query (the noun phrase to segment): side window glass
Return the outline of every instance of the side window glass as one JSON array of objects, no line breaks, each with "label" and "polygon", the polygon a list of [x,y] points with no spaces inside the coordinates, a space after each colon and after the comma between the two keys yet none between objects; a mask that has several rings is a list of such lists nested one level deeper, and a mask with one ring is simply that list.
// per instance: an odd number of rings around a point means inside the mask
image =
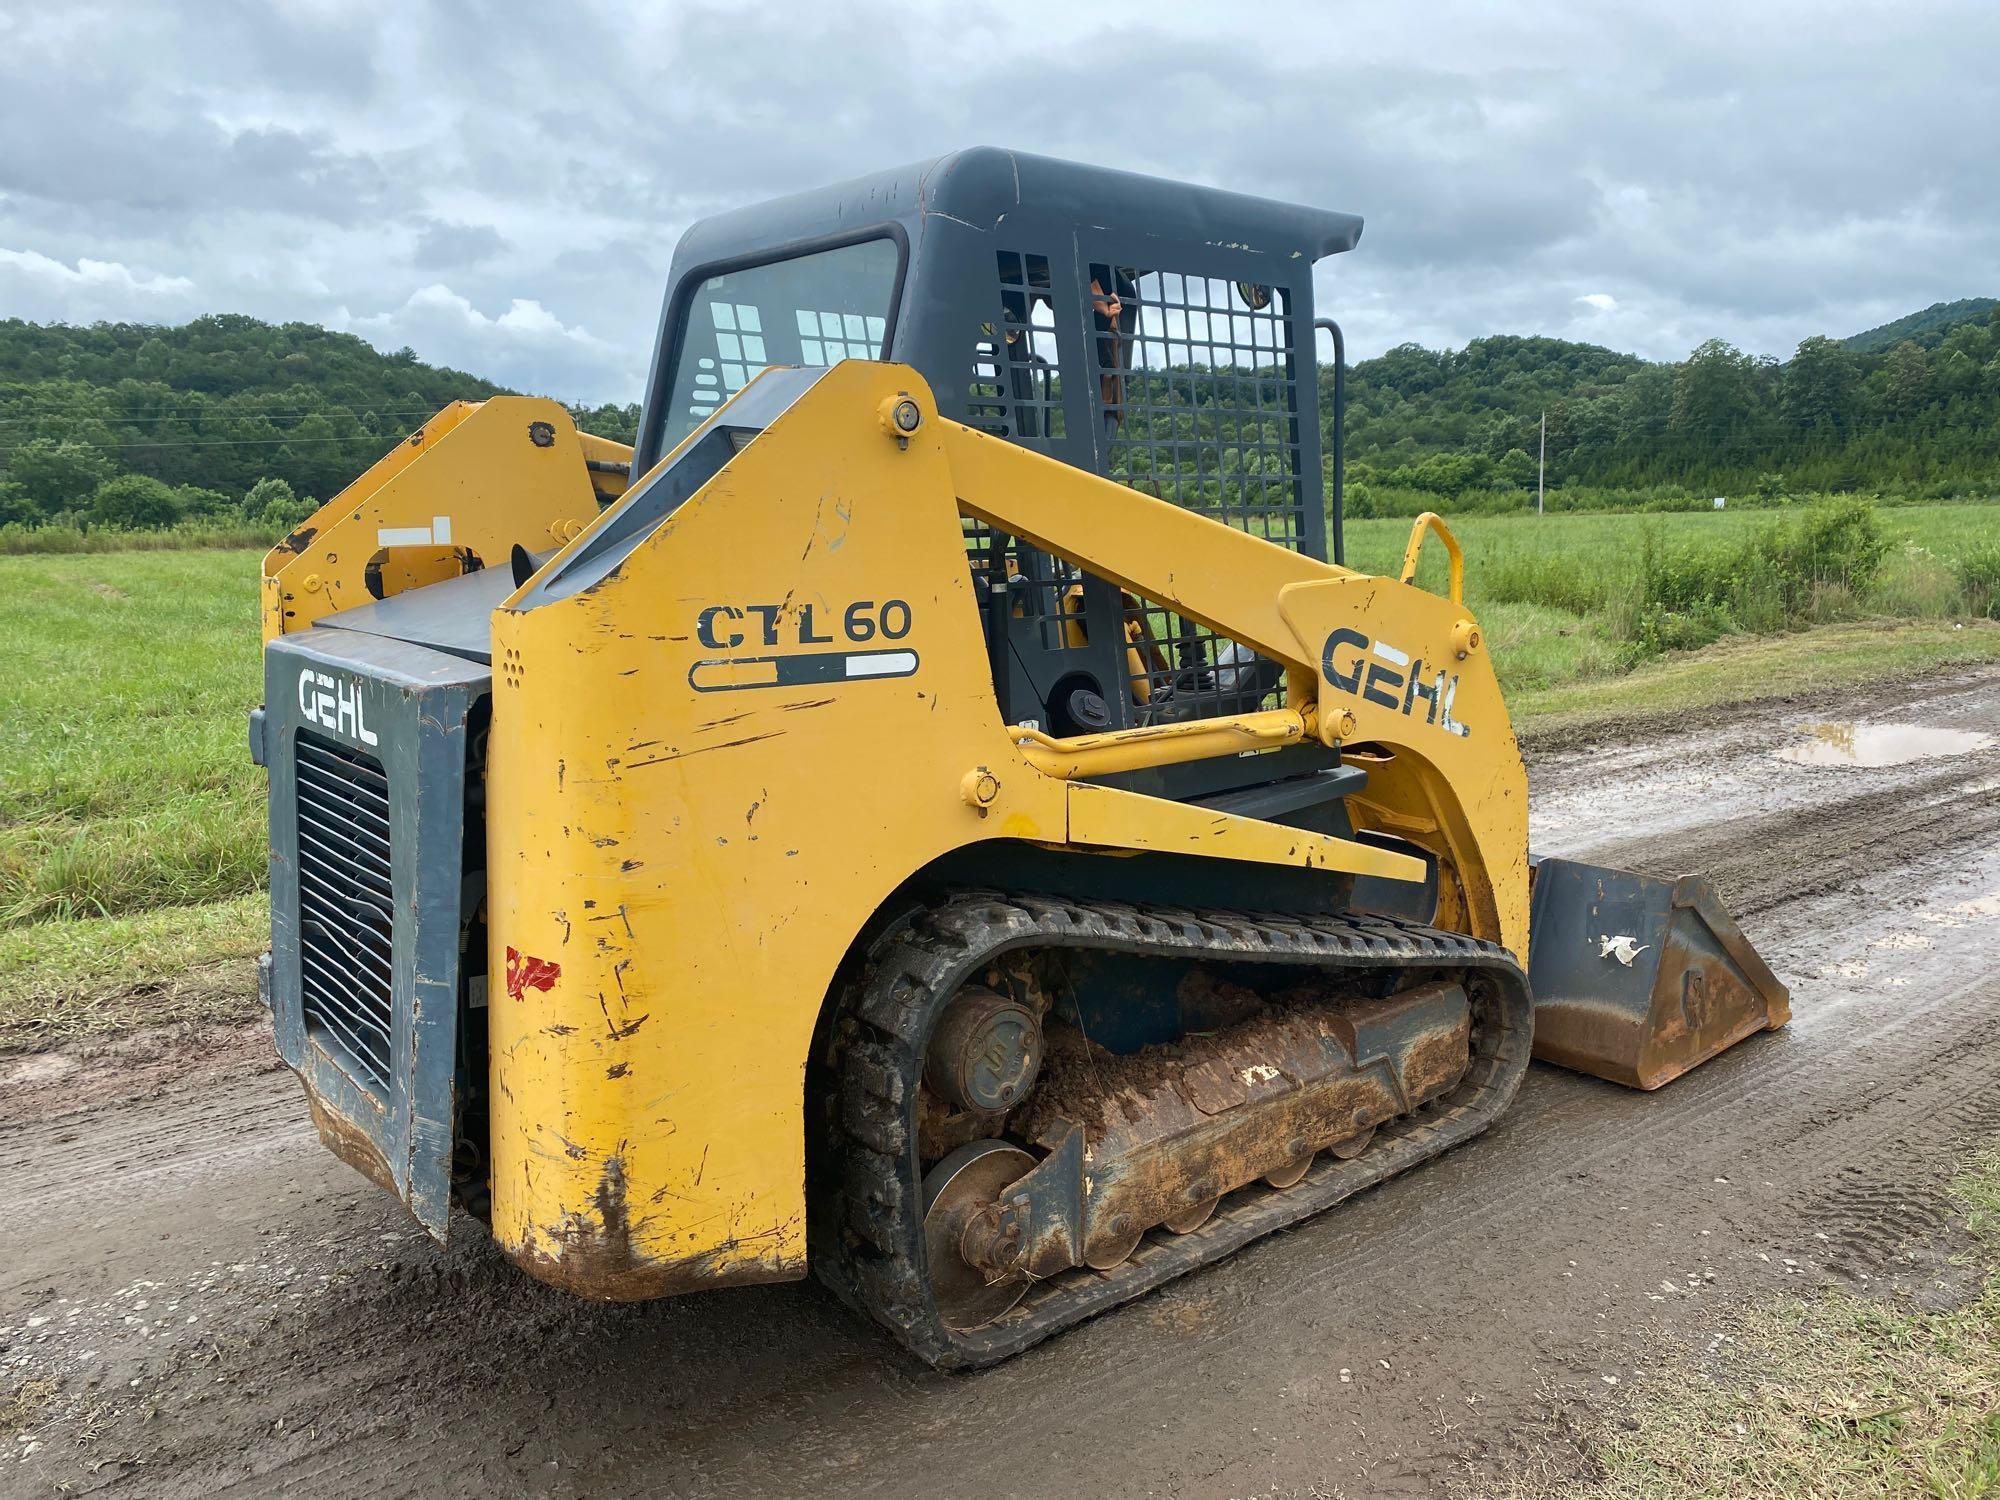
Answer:
[{"label": "side window glass", "polygon": [[704,281],[690,297],[679,337],[674,374],[663,419],[662,450],[675,445],[760,372],[772,364],[823,367],[848,358],[883,359],[900,254],[893,240],[868,241],[727,273]]}]

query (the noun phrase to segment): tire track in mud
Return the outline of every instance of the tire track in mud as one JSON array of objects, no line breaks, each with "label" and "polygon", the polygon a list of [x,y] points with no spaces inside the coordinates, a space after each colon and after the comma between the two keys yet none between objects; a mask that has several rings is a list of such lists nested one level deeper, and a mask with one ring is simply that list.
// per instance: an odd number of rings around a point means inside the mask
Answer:
[{"label": "tire track in mud", "polygon": [[[739,1291],[631,1308],[583,1305],[521,1279],[481,1240],[434,1253],[379,1195],[318,1151],[288,1075],[172,1092],[156,1104],[0,1127],[0,1215],[25,1228],[27,1276],[0,1280],[0,1324],[63,1294],[82,1307],[70,1342],[0,1344],[0,1358],[27,1350],[70,1382],[36,1465],[0,1467],[0,1490],[59,1479],[79,1489],[312,1494],[946,1492],[975,1488],[1243,1492],[1309,1476],[1373,1493],[1429,1493],[1442,1476],[1516,1452],[1547,1414],[1542,1382],[1579,1397],[1654,1323],[1700,1315],[1704,1298],[1887,1273],[1950,1217],[1941,1186],[1958,1149],[2000,1127],[2000,989],[1987,930],[1952,911],[2000,889],[1994,756],[1794,782],[1766,764],[1790,706],[1702,741],[1699,798],[1727,820],[1706,829],[1674,813],[1653,829],[1566,826],[1565,851],[1659,868],[1707,868],[1795,993],[1796,1020],[1650,1097],[1538,1066],[1510,1114],[1482,1140],[983,1376],[941,1378],[908,1363],[810,1286]],[[204,1338],[139,1346],[122,1320],[143,1296],[198,1306]],[[1686,775],[1686,742],[1611,755],[1596,790]],[[2000,674],[1910,702],[2000,726]],[[154,1283],[120,1300],[107,1284],[128,1273]],[[1714,1269],[1722,1292],[1670,1290]],[[87,1420],[100,1432],[85,1448],[62,1447]],[[84,1467],[113,1453],[145,1464]]]},{"label": "tire track in mud", "polygon": [[[1531,824],[1536,852],[1561,853],[1584,849],[1615,850],[1623,846],[1657,850],[1730,822],[1775,820],[1785,813],[1832,810],[1855,796],[1888,791],[1942,768],[1947,778],[1963,777],[1967,758],[1874,769],[1798,766],[1778,759],[1777,751],[1804,738],[1811,726],[1830,722],[1910,722],[1941,728],[1999,731],[2000,665],[1948,678],[1897,686],[1868,700],[1765,703],[1716,722],[1708,719],[1641,731],[1633,743],[1605,743],[1594,734],[1544,748],[1530,760],[1534,790]],[[2000,767],[1994,752],[1986,752],[1985,766]]]},{"label": "tire track in mud", "polygon": [[71,1118],[0,1135],[0,1173],[5,1175],[7,1197],[49,1208],[100,1193],[102,1178],[115,1175],[126,1189],[149,1188],[154,1178],[197,1178],[237,1158],[253,1158],[267,1153],[274,1144],[311,1138],[311,1126],[300,1118],[296,1086],[274,1077],[265,1097],[226,1097],[216,1102],[171,1098],[153,1113],[99,1116],[88,1130]]},{"label": "tire track in mud", "polygon": [[[21,1234],[0,1263],[0,1299],[38,1284],[77,1279],[70,1234],[96,1240],[119,1223],[142,1225],[148,1213],[224,1187],[235,1176],[262,1171],[276,1155],[302,1151],[316,1140],[289,1075],[266,1073],[261,1077],[208,1091],[171,1092],[145,1106],[72,1113],[0,1128],[0,1223],[64,1226],[72,1233]],[[129,1261],[143,1267],[145,1242],[135,1235],[125,1254],[106,1254],[106,1265]]]},{"label": "tire track in mud", "polygon": [[1659,837],[1640,836],[1594,846],[1590,858],[1609,865],[1648,865],[1665,870],[1707,873],[1740,920],[1828,895],[1875,871],[1925,863],[1938,849],[1972,844],[2000,832],[2000,751],[1964,757],[1964,766],[1920,767],[1895,785],[1859,793],[1830,806],[1812,807],[1776,820],[1749,814]]},{"label": "tire track in mud", "polygon": [[1826,1253],[1829,1268],[1848,1278],[1884,1273],[1901,1260],[1909,1245],[1938,1238],[1958,1217],[1948,1196],[1933,1188],[1883,1182],[1864,1166],[1842,1168],[1844,1182],[1828,1193],[1808,1198],[1800,1207],[1812,1221],[1825,1226],[1834,1247]]}]

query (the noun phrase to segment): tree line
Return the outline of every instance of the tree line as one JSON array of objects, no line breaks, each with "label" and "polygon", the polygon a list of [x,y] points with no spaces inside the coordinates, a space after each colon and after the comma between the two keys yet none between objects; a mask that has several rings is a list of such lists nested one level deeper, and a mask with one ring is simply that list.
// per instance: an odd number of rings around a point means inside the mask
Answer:
[{"label": "tree line", "polygon": [[[385,355],[358,337],[303,323],[271,324],[243,315],[214,315],[173,327],[134,324],[46,325],[0,319],[0,523],[62,521],[152,527],[187,518],[292,525],[450,401],[504,394],[504,387],[462,371],[426,364],[407,348]],[[588,430],[626,439],[636,427],[637,407],[571,408]]]},{"label": "tree line", "polygon": [[[1787,362],[1749,354],[1720,339],[1705,341],[1678,363],[1655,363],[1583,343],[1505,336],[1476,340],[1460,351],[1437,351],[1408,344],[1352,368],[1347,423],[1349,470],[1365,512],[1371,484],[1460,498],[1473,491],[1524,491],[1534,486],[1545,418],[1548,485],[1694,496],[1869,491],[1935,498],[1991,493],[2000,477],[2000,304],[1973,301],[1954,305],[1958,316],[1898,320],[1914,332],[1884,347],[1868,333],[1843,342],[1823,335],[1806,338]],[[1331,433],[1331,396],[1322,390],[1322,428]]]},{"label": "tree line", "polygon": [[[2000,305],[1979,299],[1935,307],[1846,341],[1809,337],[1783,363],[1710,339],[1677,363],[1657,363],[1597,346],[1546,338],[1495,335],[1450,351],[1405,344],[1350,368],[1346,439],[1351,514],[1396,507],[1398,495],[1489,508],[1519,503],[1534,485],[1545,416],[1548,485],[1577,502],[1644,503],[1731,495],[1869,491],[1935,498],[1991,492],[2000,478]],[[314,325],[218,314],[175,327],[102,323],[81,327],[0,320],[0,522],[162,526],[184,518],[292,525],[446,403],[504,393],[500,385]],[[1273,371],[1242,371],[1239,380],[1175,380],[1171,371],[1133,372],[1135,411],[1121,446],[1120,477],[1173,498],[1257,505],[1286,497],[1284,400]],[[636,404],[570,408],[584,429],[629,442],[637,428]],[[1332,451],[1331,378],[1319,381],[1323,450]]]}]

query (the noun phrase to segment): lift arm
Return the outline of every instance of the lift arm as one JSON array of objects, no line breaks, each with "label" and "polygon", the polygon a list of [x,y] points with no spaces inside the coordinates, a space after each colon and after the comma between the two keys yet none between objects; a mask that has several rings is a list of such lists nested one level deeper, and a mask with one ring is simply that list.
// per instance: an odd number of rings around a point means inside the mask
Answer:
[{"label": "lift arm", "polygon": [[[1461,601],[1321,561],[942,418],[937,426],[962,511],[1286,665],[1288,707],[1305,732],[1346,751],[1370,772],[1369,793],[1355,804],[1360,820],[1431,850],[1446,866],[1444,923],[1503,944],[1525,958],[1528,920],[1527,786],[1519,751],[1478,625]],[[1269,732],[1260,714],[1204,722],[1211,736]],[[1157,732],[1143,729],[1088,737],[1095,752]],[[929,394],[912,374],[910,390],[928,408]],[[1028,753],[1052,754],[1045,741]]]}]

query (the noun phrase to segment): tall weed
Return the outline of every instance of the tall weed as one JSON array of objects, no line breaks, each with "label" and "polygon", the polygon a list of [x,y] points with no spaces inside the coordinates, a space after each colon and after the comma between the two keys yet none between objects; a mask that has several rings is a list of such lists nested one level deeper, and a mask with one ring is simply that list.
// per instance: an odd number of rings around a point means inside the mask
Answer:
[{"label": "tall weed", "polygon": [[1626,634],[1637,657],[1699,646],[1733,630],[1767,632],[1854,616],[1871,598],[1893,545],[1868,499],[1846,498],[1817,502],[1795,516],[1770,520],[1738,542],[1689,541],[1669,546],[1650,525],[1641,539],[1638,605]]},{"label": "tall weed", "polygon": [[1989,543],[1970,549],[1957,560],[1957,573],[1969,613],[2000,620],[2000,544]]}]

